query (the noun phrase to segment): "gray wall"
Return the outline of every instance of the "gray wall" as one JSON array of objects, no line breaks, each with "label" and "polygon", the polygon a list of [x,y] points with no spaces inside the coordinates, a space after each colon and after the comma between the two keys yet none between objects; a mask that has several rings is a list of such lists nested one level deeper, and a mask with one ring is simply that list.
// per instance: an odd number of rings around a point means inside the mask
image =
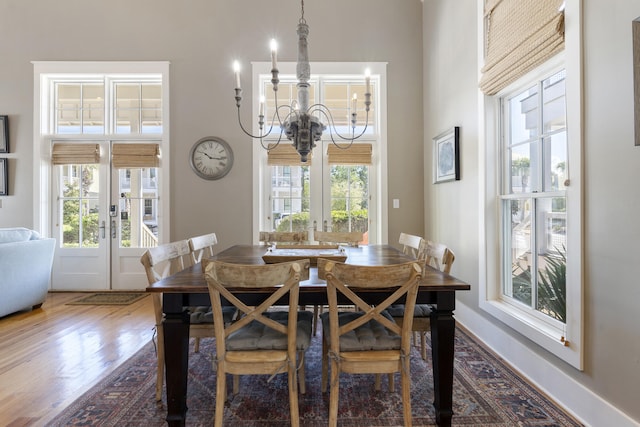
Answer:
[{"label": "gray wall", "polygon": [[[518,358],[515,342],[546,361],[569,378],[586,387],[635,420],[640,422],[640,326],[638,322],[640,307],[640,266],[637,246],[640,239],[640,226],[637,212],[640,207],[640,147],[634,147],[631,22],[640,15],[638,0],[618,0],[614,2],[583,0],[584,102],[584,224],[585,370],[578,371],[485,313],[478,305],[478,258],[482,242],[477,242],[480,226],[476,217],[481,207],[478,195],[479,168],[478,163],[478,35],[477,0],[424,0],[424,75],[425,143],[429,144],[433,136],[454,125],[461,125],[462,181],[438,185],[425,184],[425,233],[447,243],[455,250],[456,258],[452,273],[472,284],[472,292],[462,293],[458,299],[507,337],[502,355],[510,361]],[[425,150],[426,165],[431,165],[431,152]],[[429,166],[424,174],[432,173]]]},{"label": "gray wall", "polygon": [[[252,183],[251,140],[244,136],[237,125],[231,66],[233,59],[239,59],[248,71],[250,61],[269,61],[269,38],[279,39],[279,61],[295,61],[297,53],[296,26],[300,16],[300,3],[296,1],[196,0],[181,2],[162,0],[115,0],[107,2],[64,0],[53,2],[46,0],[1,0],[0,7],[0,113],[10,115],[12,153],[4,157],[10,158],[10,196],[0,197],[0,227],[33,226],[32,132],[33,126],[33,70],[31,61],[170,60],[171,108],[171,239],[181,239],[216,230],[222,248],[238,243],[251,243]],[[389,200],[400,198],[400,209],[389,209],[389,241],[397,242],[400,231],[423,234],[422,133],[422,6],[419,0],[392,2],[381,0],[325,0],[305,2],[305,16],[310,28],[310,61],[388,61],[388,132]],[[236,163],[229,175],[220,181],[209,182],[199,178],[189,169],[188,152],[195,140],[208,135],[223,137],[233,146]],[[244,121],[249,123],[251,93],[246,72],[244,88]]]}]

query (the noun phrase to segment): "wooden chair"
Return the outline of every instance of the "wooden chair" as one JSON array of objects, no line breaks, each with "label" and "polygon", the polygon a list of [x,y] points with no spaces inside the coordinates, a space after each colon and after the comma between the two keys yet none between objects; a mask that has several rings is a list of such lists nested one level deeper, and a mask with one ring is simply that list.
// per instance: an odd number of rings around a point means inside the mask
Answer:
[{"label": "wooden chair", "polygon": [[[206,262],[205,274],[213,307],[216,342],[216,357],[215,364],[217,373],[216,402],[214,426],[222,426],[227,392],[226,381],[226,374],[264,374],[273,375],[286,372],[288,377],[291,426],[299,426],[298,396],[296,376],[297,366],[301,366],[300,372],[301,392],[304,384],[304,352],[308,349],[311,339],[311,312],[297,312],[299,284],[303,271],[308,269],[309,259],[290,262],[262,265],[251,265],[233,264],[216,261]],[[255,290],[269,288],[275,291],[257,306],[248,306],[238,299],[231,288],[246,290]],[[242,312],[242,316],[233,324],[225,324],[221,315],[223,298]],[[288,311],[266,312],[272,305],[288,294]]]},{"label": "wooden chair", "polygon": [[418,260],[423,260],[425,255],[424,253],[426,245],[425,241],[422,237],[401,232],[399,238],[399,242],[403,247],[403,253],[409,255]]},{"label": "wooden chair", "polygon": [[[326,278],[329,311],[321,316],[323,324],[322,375],[322,391],[326,392],[329,362],[331,366],[329,416],[329,426],[337,426],[338,407],[339,377],[341,372],[354,373],[392,374],[397,372],[401,374],[404,426],[412,425],[410,386],[411,382],[410,369],[411,327],[412,319],[407,319],[402,326],[398,325],[386,311],[388,307],[402,297],[406,297],[405,303],[408,310],[413,310],[417,296],[418,284],[421,278],[421,266],[416,262],[382,266],[362,266],[339,263],[319,258],[318,265],[319,275]],[[358,289],[363,291],[396,286],[398,290],[381,302],[373,306],[361,299],[356,293]],[[361,312],[338,312],[338,293],[345,297],[358,307]],[[367,336],[372,338],[364,340],[355,337]]]},{"label": "wooden chair", "polygon": [[[163,278],[182,270],[191,264],[191,251],[187,240],[182,240],[147,249],[140,260],[145,268],[147,279],[150,285]],[[157,355],[156,401],[161,401],[162,393],[164,374],[164,344],[162,298],[162,293],[152,293],[157,334]],[[190,307],[191,317],[190,336],[198,339],[204,337],[214,337],[214,331],[212,323],[213,315],[209,307]],[[233,316],[233,310],[225,309],[224,316],[226,320],[230,322]]]},{"label": "wooden chair", "polygon": [[318,231],[314,231],[314,239],[320,244],[344,244],[355,247],[358,247],[359,243],[363,241],[363,232],[334,232]]},{"label": "wooden chair", "polygon": [[[218,243],[216,233],[211,233],[190,238],[188,241],[192,264],[194,265],[201,261],[204,258],[208,258],[214,256],[214,246]],[[212,337],[212,331],[208,328],[201,328],[197,327],[192,330],[190,328],[190,336],[194,338],[194,352],[199,352],[200,340],[202,338]],[[191,313],[203,313],[206,317],[207,313],[211,313],[211,307],[195,307]],[[212,320],[211,316],[207,316],[210,318],[205,319],[205,323],[210,323]],[[195,323],[195,317],[192,322]]]},{"label": "wooden chair", "polygon": [[269,245],[281,243],[292,244],[303,244],[308,243],[308,231],[286,232],[271,232],[259,231],[259,241],[264,244]]},{"label": "wooden chair", "polygon": [[[425,241],[423,252],[425,264],[449,274],[453,263],[455,259],[455,255],[446,245],[429,241]],[[429,305],[425,304],[417,304],[414,310],[413,323],[412,330],[420,335],[420,342],[422,359],[427,360],[426,347],[426,340],[425,333],[430,330],[430,321],[431,309]],[[389,311],[395,320],[400,324],[405,320],[405,306],[403,305],[392,306]]]},{"label": "wooden chair", "polygon": [[[359,232],[338,232],[314,231],[314,238],[320,245],[329,244],[335,244],[339,245],[342,244],[354,247],[358,247],[359,243],[363,240],[363,233]],[[314,317],[313,334],[316,335],[317,331],[317,320],[320,314],[324,312],[324,306],[316,306],[314,308]]]},{"label": "wooden chair", "polygon": [[217,238],[216,233],[210,233],[208,234],[202,235],[190,238],[188,241],[191,253],[191,259],[193,264],[197,264],[199,262],[204,258],[208,258],[213,257],[214,253],[214,247],[218,242]]}]

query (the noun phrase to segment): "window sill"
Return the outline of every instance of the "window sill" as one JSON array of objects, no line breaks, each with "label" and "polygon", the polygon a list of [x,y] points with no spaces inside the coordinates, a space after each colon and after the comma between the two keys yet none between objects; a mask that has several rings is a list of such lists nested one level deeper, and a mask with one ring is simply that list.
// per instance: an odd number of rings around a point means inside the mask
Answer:
[{"label": "window sill", "polygon": [[481,302],[480,307],[494,317],[512,328],[554,355],[568,363],[575,368],[582,369],[582,363],[579,345],[580,340],[572,341],[567,335],[566,331],[558,328],[531,315],[511,304],[498,300],[490,300]]}]

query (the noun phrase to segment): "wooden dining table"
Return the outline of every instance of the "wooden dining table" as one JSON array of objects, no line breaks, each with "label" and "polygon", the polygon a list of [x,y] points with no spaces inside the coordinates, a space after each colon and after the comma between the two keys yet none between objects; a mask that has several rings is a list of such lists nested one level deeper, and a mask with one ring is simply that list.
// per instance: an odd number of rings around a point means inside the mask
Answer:
[{"label": "wooden dining table", "polygon": [[[210,305],[208,290],[200,262],[175,274],[160,280],[146,288],[147,292],[162,293],[164,318],[163,325],[164,330],[167,404],[167,423],[171,426],[184,426],[187,413],[187,381],[189,346],[189,313],[184,307]],[[470,284],[428,266],[424,268],[417,301],[432,305],[431,324],[432,360],[434,387],[434,405],[437,425],[450,426],[453,413],[452,409],[455,321],[453,316],[456,292],[470,290]],[[390,245],[366,245],[346,248],[346,263],[357,265],[386,265],[406,262],[413,259]],[[219,253],[211,259],[240,264],[265,264],[263,257],[269,249],[261,245],[235,245]],[[299,300],[301,305],[327,305],[326,283],[318,275],[317,268],[311,266],[308,279],[300,283]],[[245,303],[256,305],[266,297],[264,293],[244,292],[241,297]],[[378,290],[364,294],[363,298],[372,304],[384,298],[390,291]]]}]

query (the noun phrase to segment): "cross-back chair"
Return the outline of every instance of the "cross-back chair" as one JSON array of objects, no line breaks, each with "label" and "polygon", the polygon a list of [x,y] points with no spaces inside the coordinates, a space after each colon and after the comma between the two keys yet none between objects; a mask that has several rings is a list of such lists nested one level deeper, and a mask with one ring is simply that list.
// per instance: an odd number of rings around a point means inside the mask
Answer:
[{"label": "cross-back chair", "polygon": [[[423,250],[424,264],[437,269],[449,275],[455,257],[453,251],[443,244],[430,241],[425,241]],[[413,323],[412,329],[416,333],[420,335],[420,341],[421,355],[424,360],[427,360],[426,347],[426,340],[425,333],[430,330],[430,323],[431,307],[427,304],[417,304],[414,310]],[[401,324],[406,318],[405,313],[407,308],[403,305],[396,305],[389,310],[396,321]]]},{"label": "cross-back chair", "polygon": [[259,241],[264,244],[269,245],[281,243],[292,244],[303,244],[308,243],[308,231],[284,232],[273,232],[259,231]]},{"label": "cross-back chair", "polygon": [[363,232],[344,232],[322,231],[314,231],[314,239],[320,244],[343,244],[355,247],[358,247],[359,243],[363,241]]},{"label": "cross-back chair", "polygon": [[[331,372],[330,381],[329,426],[337,426],[339,394],[339,378],[341,372],[352,373],[391,374],[399,372],[401,376],[404,426],[412,426],[411,410],[410,381],[411,318],[399,326],[385,310],[400,298],[405,297],[406,309],[413,310],[417,296],[418,286],[422,273],[420,265],[416,262],[381,266],[359,266],[318,259],[319,276],[326,278],[329,311],[321,315],[323,326],[322,373],[322,391],[326,392],[329,363]],[[365,292],[381,288],[398,288],[391,295],[373,305],[363,299],[357,294],[358,290]],[[360,312],[338,312],[338,297],[339,293],[358,308]]]},{"label": "cross-back chair", "polygon": [[[214,312],[214,325],[216,340],[216,358],[215,363],[217,376],[214,426],[221,426],[223,422],[223,413],[227,395],[226,374],[266,374],[273,375],[284,372],[288,373],[288,382],[291,426],[299,426],[298,395],[296,376],[300,365],[300,390],[304,393],[304,352],[309,348],[311,337],[311,312],[298,312],[299,282],[309,267],[309,259],[289,262],[263,265],[251,265],[233,264],[216,261],[205,262],[205,275]],[[242,291],[272,289],[273,293],[257,306],[249,306],[242,302],[234,292],[234,288]],[[222,321],[221,314],[223,298],[234,306],[243,314],[233,324],[226,324]],[[288,311],[266,311],[279,300],[288,295]]]},{"label": "cross-back chair", "polygon": [[[149,285],[154,283],[191,265],[191,251],[187,240],[181,240],[146,249],[140,260],[144,267]],[[152,293],[157,335],[157,362],[156,401],[162,400],[162,392],[164,375],[165,357],[163,325],[162,293]],[[196,337],[196,351],[200,350],[197,346],[200,337],[214,337],[214,332],[212,324],[213,318],[210,307],[190,307],[190,337]],[[224,315],[227,321],[231,321],[234,312],[226,309]]]}]

